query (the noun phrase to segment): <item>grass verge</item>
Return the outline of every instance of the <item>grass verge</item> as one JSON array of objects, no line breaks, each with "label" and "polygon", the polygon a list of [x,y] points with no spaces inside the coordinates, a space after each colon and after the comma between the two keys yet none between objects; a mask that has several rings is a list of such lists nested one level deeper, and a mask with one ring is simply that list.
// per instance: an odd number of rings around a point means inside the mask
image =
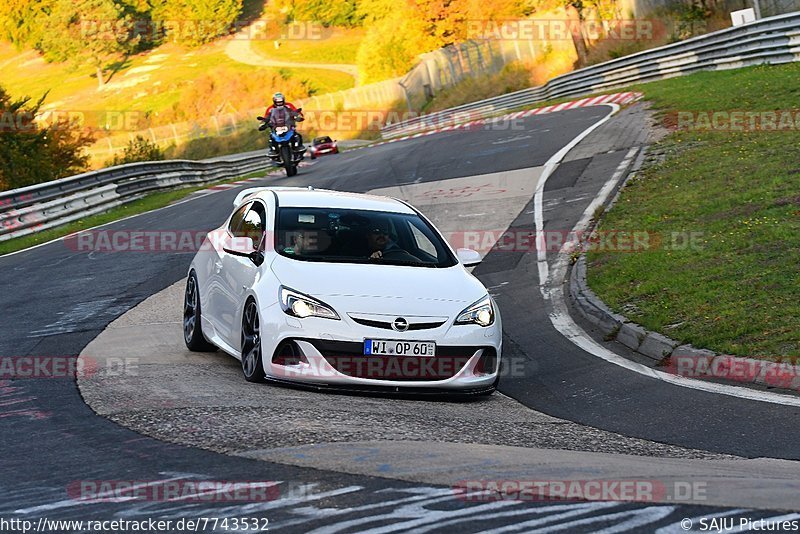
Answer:
[{"label": "grass verge", "polygon": [[[273,60],[309,63],[355,64],[358,50],[365,33],[363,29],[354,29],[350,30],[339,28],[325,30],[319,37],[311,36],[303,39],[263,40],[254,40],[250,45],[261,55]],[[279,43],[279,47],[275,49],[275,42]]]},{"label": "grass verge", "polygon": [[[800,122],[794,128],[783,130],[762,129],[758,131],[676,129],[652,148],[651,153],[661,156],[641,170],[635,180],[628,183],[615,206],[600,220],[599,231],[649,232],[652,246],[640,252],[591,251],[588,255],[588,283],[608,305],[637,323],[683,342],[729,354],[775,360],[800,357],[800,159]],[[662,122],[676,126],[676,112],[763,111],[794,110],[800,94],[800,63],[704,73],[636,86],[654,105]]]},{"label": "grass verge", "polygon": [[171,190],[154,192],[132,202],[111,209],[105,212],[84,218],[65,225],[33,234],[16,238],[6,241],[0,242],[0,255],[4,255],[69,235],[76,232],[108,223],[163,207],[178,201],[197,191],[204,189],[216,184],[232,182],[249,178],[264,176],[264,171],[249,174],[245,176],[217,182]]}]

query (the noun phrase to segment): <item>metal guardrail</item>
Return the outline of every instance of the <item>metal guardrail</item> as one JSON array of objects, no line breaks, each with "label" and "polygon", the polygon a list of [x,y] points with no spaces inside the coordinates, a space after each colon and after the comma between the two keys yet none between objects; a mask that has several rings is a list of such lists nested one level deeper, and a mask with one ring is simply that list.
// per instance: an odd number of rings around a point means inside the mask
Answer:
[{"label": "metal guardrail", "polygon": [[109,209],[136,199],[151,191],[184,185],[206,183],[219,180],[234,178],[274,166],[262,151],[200,161],[176,160],[153,162],[133,163],[85,173],[67,178],[21,188],[0,193],[0,242],[62,225]]},{"label": "metal guardrail", "polygon": [[382,137],[387,138],[456,124],[482,118],[519,107],[561,97],[580,96],[637,83],[669,78],[704,70],[722,70],[762,64],[777,64],[800,61],[800,12],[760,20],[746,25],[729,28],[676,43],[644,51],[558,76],[543,85],[467,104],[386,126],[381,131]]},{"label": "metal guardrail", "polygon": [[[623,57],[556,77],[543,85],[464,105],[407,121],[387,126],[381,130],[384,137],[391,137],[470,121],[550,99],[569,96],[579,96],[636,83],[666,78],[703,70],[736,68],[766,63],[775,64],[800,61],[800,12],[769,18]],[[204,161],[179,160],[130,164],[86,173],[63,179],[0,193],[0,242],[64,224],[133,200],[150,191],[185,184],[202,183],[240,176],[273,165],[261,154],[250,153]]]}]

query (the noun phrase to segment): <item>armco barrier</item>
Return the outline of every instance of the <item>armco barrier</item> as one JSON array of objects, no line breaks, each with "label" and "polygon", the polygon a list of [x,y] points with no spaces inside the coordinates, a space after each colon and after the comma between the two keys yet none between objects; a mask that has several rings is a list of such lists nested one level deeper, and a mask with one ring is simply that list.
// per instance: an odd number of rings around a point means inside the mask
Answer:
[{"label": "armco barrier", "polygon": [[139,198],[146,192],[189,184],[196,184],[234,178],[275,165],[261,151],[202,161],[177,160],[154,162],[135,163],[89,172],[58,180],[30,186],[0,193],[0,242],[65,224]]},{"label": "armco barrier", "polygon": [[478,119],[519,107],[561,97],[583,95],[638,83],[678,76],[702,70],[721,70],[761,64],[779,64],[800,60],[800,12],[763,19],[743,26],[729,28],[676,43],[648,50],[568,73],[554,78],[543,85],[455,107],[435,113],[386,126],[381,130],[383,138],[387,138]]},{"label": "armco barrier", "polygon": [[[743,26],[730,28],[677,43],[645,51],[559,76],[543,85],[456,107],[422,117],[386,126],[381,134],[387,138],[468,122],[553,98],[583,95],[636,83],[672,77],[703,70],[735,68],[765,63],[778,64],[800,60],[800,12],[763,19]],[[166,188],[185,183],[200,183],[239,176],[271,165],[264,156],[251,153],[199,162],[181,160],[132,164],[91,172],[60,180],[0,193],[0,241],[60,225],[131,200],[150,190]]]}]

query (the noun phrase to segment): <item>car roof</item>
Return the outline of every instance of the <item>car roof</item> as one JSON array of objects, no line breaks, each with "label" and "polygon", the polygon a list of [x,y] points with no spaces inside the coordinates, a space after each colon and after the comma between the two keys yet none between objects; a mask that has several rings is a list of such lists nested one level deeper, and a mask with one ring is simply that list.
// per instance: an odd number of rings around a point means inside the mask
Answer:
[{"label": "car roof", "polygon": [[297,187],[265,187],[252,196],[262,198],[273,193],[277,196],[279,207],[335,208],[340,209],[349,209],[414,214],[414,210],[404,203],[396,199],[383,196],[319,189],[313,189]]}]

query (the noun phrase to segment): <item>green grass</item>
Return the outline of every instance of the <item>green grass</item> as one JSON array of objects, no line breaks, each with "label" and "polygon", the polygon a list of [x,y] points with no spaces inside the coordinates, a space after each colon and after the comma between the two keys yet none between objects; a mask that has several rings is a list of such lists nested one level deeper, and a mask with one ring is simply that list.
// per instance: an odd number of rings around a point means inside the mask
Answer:
[{"label": "green grass", "polygon": [[355,64],[359,45],[363,39],[364,30],[349,30],[337,29],[321,33],[319,39],[285,39],[280,41],[280,47],[276,50],[273,40],[254,40],[251,45],[254,50],[264,57],[276,60],[309,63]]},{"label": "green grass", "polygon": [[79,231],[113,222],[128,217],[163,207],[178,201],[197,191],[205,189],[215,184],[231,182],[265,175],[261,172],[255,172],[245,176],[207,184],[151,193],[141,198],[121,206],[116,207],[104,212],[75,221],[66,225],[5,241],[0,242],[0,255],[6,254],[20,250],[66,236]]},{"label": "green grass", "polygon": [[[44,106],[55,104],[57,110],[90,112],[123,111],[136,111],[144,114],[152,112],[155,125],[160,123],[158,114],[170,108],[180,100],[181,93],[196,80],[216,67],[223,66],[245,77],[264,70],[278,70],[234,63],[224,53],[226,40],[222,40],[194,50],[186,50],[172,44],[165,44],[154,50],[129,57],[121,69],[111,76],[107,89],[98,91],[92,68],[73,68],[68,64],[47,64],[31,51],[19,52],[7,43],[0,41],[0,69],[3,74],[0,83],[15,98],[26,96],[37,99],[49,91]],[[314,95],[343,90],[354,86],[354,78],[346,73],[319,69],[279,69],[284,76],[303,81]],[[265,106],[271,90],[277,88],[264,88],[263,98]],[[229,102],[232,107],[240,106],[241,102]]]},{"label": "green grass", "polygon": [[[588,283],[607,304],[636,322],[680,341],[725,353],[773,360],[800,357],[800,168],[800,131],[728,132],[727,131],[675,131],[651,149],[665,157],[646,166],[624,190],[616,205],[601,218],[599,230],[647,231],[661,237],[660,245],[643,252],[589,252]],[[795,109],[800,95],[800,64],[703,73],[637,86],[666,119],[671,111],[763,111]],[[695,231],[697,247],[672,246],[672,235],[683,236]]]},{"label": "green grass", "polygon": [[[325,69],[289,68],[282,68],[278,70],[286,76],[302,81],[309,90],[311,96],[340,91],[352,88],[356,85],[353,77],[344,72]],[[291,99],[291,94],[286,96]],[[266,95],[268,100],[271,95]]]},{"label": "green grass", "polygon": [[[225,54],[223,45],[219,42],[190,53],[170,43],[155,50],[128,58],[123,67],[110,78],[108,89],[98,92],[92,68],[73,68],[68,64],[48,64],[29,51],[21,54],[8,44],[0,41],[0,64],[4,64],[2,85],[15,97],[28,96],[39,98],[44,92],[49,91],[45,104],[58,103],[58,109],[89,111],[122,110],[136,110],[142,112],[157,112],[167,108],[177,101],[181,90],[197,78],[215,66],[231,63]],[[131,70],[154,67],[159,67],[153,70],[136,72]],[[165,56],[161,62],[158,56]]]}]

